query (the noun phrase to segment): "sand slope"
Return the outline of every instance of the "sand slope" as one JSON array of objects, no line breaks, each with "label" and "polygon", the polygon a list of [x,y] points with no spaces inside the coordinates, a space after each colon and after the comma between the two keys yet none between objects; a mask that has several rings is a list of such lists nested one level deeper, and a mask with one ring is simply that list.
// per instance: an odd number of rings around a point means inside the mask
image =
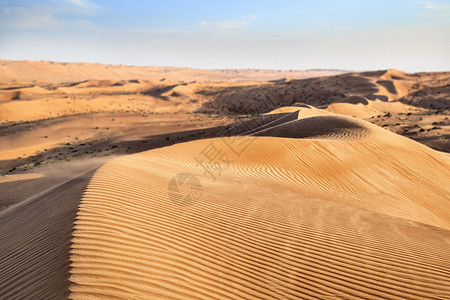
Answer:
[{"label": "sand slope", "polygon": [[69,288],[70,248],[73,225],[81,196],[94,171],[90,171],[38,195],[0,212],[0,299],[64,299],[69,297]]},{"label": "sand slope", "polygon": [[[94,176],[83,198],[77,218],[72,248],[71,297],[75,299],[97,298],[152,299],[246,299],[281,298],[302,299],[444,299],[450,297],[450,229],[448,173],[450,162],[449,157],[365,122],[349,117],[331,116],[342,128],[364,130],[364,135],[349,136],[318,125],[328,123],[330,116],[315,116],[310,120],[318,126],[319,135],[310,127],[310,136],[295,139],[263,136],[220,138],[190,142],[128,156],[106,163]],[[194,205],[187,207],[176,206],[169,200],[167,186],[172,177],[181,173],[195,174],[202,184],[202,195]],[[195,161],[214,145],[231,160],[227,168],[224,162],[208,173]],[[284,132],[293,135],[304,127],[305,118],[279,123],[271,129],[266,127],[259,134],[274,135]]]}]

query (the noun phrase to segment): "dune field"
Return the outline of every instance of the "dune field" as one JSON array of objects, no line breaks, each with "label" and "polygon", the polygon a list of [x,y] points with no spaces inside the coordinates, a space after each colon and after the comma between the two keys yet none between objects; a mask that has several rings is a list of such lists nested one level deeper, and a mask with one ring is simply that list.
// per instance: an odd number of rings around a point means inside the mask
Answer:
[{"label": "dune field", "polygon": [[450,72],[408,74],[397,70],[346,73],[335,71],[286,72],[245,70],[211,71],[188,69],[32,62],[1,61],[0,69],[0,299],[450,299],[450,121]]},{"label": "dune field", "polygon": [[[291,70],[287,71],[279,70],[249,69],[232,69],[210,70],[175,67],[150,67],[119,65],[110,65],[86,63],[63,63],[44,61],[22,61],[0,60],[0,80],[9,81],[18,79],[28,81],[37,80],[63,82],[69,82],[82,81],[88,79],[106,80],[115,79],[129,80],[138,79],[157,80],[167,77],[176,81],[264,81],[278,79],[284,77],[303,78],[341,74],[345,72],[341,70]],[[26,73],[22,72],[26,68]]]}]

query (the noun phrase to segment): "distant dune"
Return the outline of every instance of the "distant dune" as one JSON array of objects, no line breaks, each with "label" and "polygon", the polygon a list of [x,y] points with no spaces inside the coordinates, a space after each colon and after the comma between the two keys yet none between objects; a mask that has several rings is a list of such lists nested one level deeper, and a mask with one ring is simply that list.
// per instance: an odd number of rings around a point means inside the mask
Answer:
[{"label": "distant dune", "polygon": [[287,71],[281,70],[245,69],[204,70],[200,69],[173,67],[152,67],[117,65],[111,65],[87,63],[61,63],[45,61],[22,61],[0,60],[0,81],[7,81],[16,80],[31,81],[38,80],[58,82],[69,82],[87,80],[89,79],[94,80],[123,79],[127,80],[136,79],[159,80],[165,78],[177,81],[260,81],[266,81],[279,79],[288,77],[297,78],[305,78],[340,74],[346,72],[341,70],[291,70]]},{"label": "distant dune", "polygon": [[[380,71],[357,73],[350,73],[332,76],[299,80],[286,80],[264,85],[255,84],[243,86],[239,89],[235,87],[213,87],[204,90],[205,95],[209,92],[215,96],[214,101],[204,106],[204,110],[211,110],[254,113],[263,113],[280,107],[287,106],[297,103],[303,103],[320,108],[326,108],[330,106],[340,107],[347,107],[343,111],[356,105],[361,104],[358,109],[362,117],[369,117],[378,103],[385,103],[378,106],[384,111],[389,106],[400,104],[407,104],[419,107],[446,110],[450,109],[450,72],[423,73],[411,74],[404,73],[394,69]],[[405,110],[404,106],[398,110]]]},{"label": "distant dune", "polygon": [[[408,74],[394,69],[378,71],[344,74],[303,79],[284,79],[273,81],[229,82],[214,82],[161,80],[110,78],[102,80],[94,79],[61,83],[52,81],[0,81],[0,122],[22,122],[49,118],[54,119],[70,115],[106,112],[111,113],[138,113],[142,114],[189,113],[228,115],[251,114],[261,114],[277,109],[285,109],[304,105],[315,108],[315,112],[320,111],[330,112],[363,118],[395,132],[418,140],[442,151],[450,151],[450,129],[448,115],[450,108],[450,72]],[[103,70],[108,66],[100,65],[53,64],[42,62],[27,62],[37,66],[65,68],[80,68],[72,74],[95,74],[90,68]],[[27,77],[30,71],[24,68],[24,62],[10,62],[10,67],[15,64],[26,73],[17,76]],[[10,76],[15,73],[3,72],[2,76]],[[135,68],[115,66],[129,71]],[[119,72],[113,76],[125,76]],[[62,69],[61,76],[65,74]]]}]

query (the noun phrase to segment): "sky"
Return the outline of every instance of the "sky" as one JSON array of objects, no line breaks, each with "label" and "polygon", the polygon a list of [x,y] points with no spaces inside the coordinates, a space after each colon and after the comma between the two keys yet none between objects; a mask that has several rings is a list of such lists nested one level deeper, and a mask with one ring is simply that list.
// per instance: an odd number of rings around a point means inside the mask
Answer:
[{"label": "sky", "polygon": [[407,72],[430,71],[450,71],[450,0],[411,1],[407,0],[239,0],[209,1],[163,0],[130,0],[126,1],[106,0],[0,0],[0,59],[25,60],[46,60],[60,62],[87,62],[113,64],[190,67],[208,69],[248,68],[296,70],[311,69],[376,70],[394,68]]}]

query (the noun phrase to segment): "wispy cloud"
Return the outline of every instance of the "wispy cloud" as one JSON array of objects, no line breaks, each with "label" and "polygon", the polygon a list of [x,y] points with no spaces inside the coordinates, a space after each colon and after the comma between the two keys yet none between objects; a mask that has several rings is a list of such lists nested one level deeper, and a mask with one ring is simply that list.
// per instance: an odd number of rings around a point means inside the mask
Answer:
[{"label": "wispy cloud", "polygon": [[340,31],[340,32],[344,31],[348,31],[354,29],[352,26],[342,24],[342,22],[338,22],[331,20],[328,18],[322,18],[314,20],[314,26],[323,30],[336,32]]},{"label": "wispy cloud", "polygon": [[45,29],[55,29],[64,27],[66,23],[61,19],[55,16],[53,12],[48,10],[41,7],[34,7],[30,8],[24,7],[15,7],[17,8],[6,9],[0,12],[0,25],[5,28],[24,29],[31,29],[36,30]]},{"label": "wispy cloud", "polygon": [[446,1],[447,2],[427,1],[416,2],[423,7],[423,11],[421,14],[422,17],[433,18],[433,19],[442,18],[449,18],[450,16],[450,2]]},{"label": "wispy cloud", "polygon": [[187,30],[178,29],[172,28],[137,28],[135,29],[128,30],[125,32],[130,33],[139,33],[153,35],[167,35],[178,34],[182,34],[187,32]]},{"label": "wispy cloud", "polygon": [[69,1],[81,7],[87,7],[90,3],[88,1],[82,0],[71,0]]},{"label": "wispy cloud", "polygon": [[[20,2],[16,5],[12,5],[3,9],[0,9],[0,26],[4,28],[9,28],[29,30],[58,30],[66,28],[68,23],[72,22],[63,17],[62,15],[70,15],[78,17],[89,16],[95,15],[101,8],[101,7],[87,0],[67,0],[62,2],[44,1],[39,3],[35,3],[28,1]],[[76,20],[74,25],[77,25]]]},{"label": "wispy cloud", "polygon": [[226,21],[218,22],[208,22],[204,21],[200,22],[200,25],[204,27],[213,29],[230,30],[234,30],[241,29],[247,27],[248,23],[248,21],[244,20],[224,20]]},{"label": "wispy cloud", "polygon": [[76,6],[78,8],[78,12],[91,13],[92,13],[100,9],[100,6],[90,1],[86,0],[69,0],[69,2]]}]

